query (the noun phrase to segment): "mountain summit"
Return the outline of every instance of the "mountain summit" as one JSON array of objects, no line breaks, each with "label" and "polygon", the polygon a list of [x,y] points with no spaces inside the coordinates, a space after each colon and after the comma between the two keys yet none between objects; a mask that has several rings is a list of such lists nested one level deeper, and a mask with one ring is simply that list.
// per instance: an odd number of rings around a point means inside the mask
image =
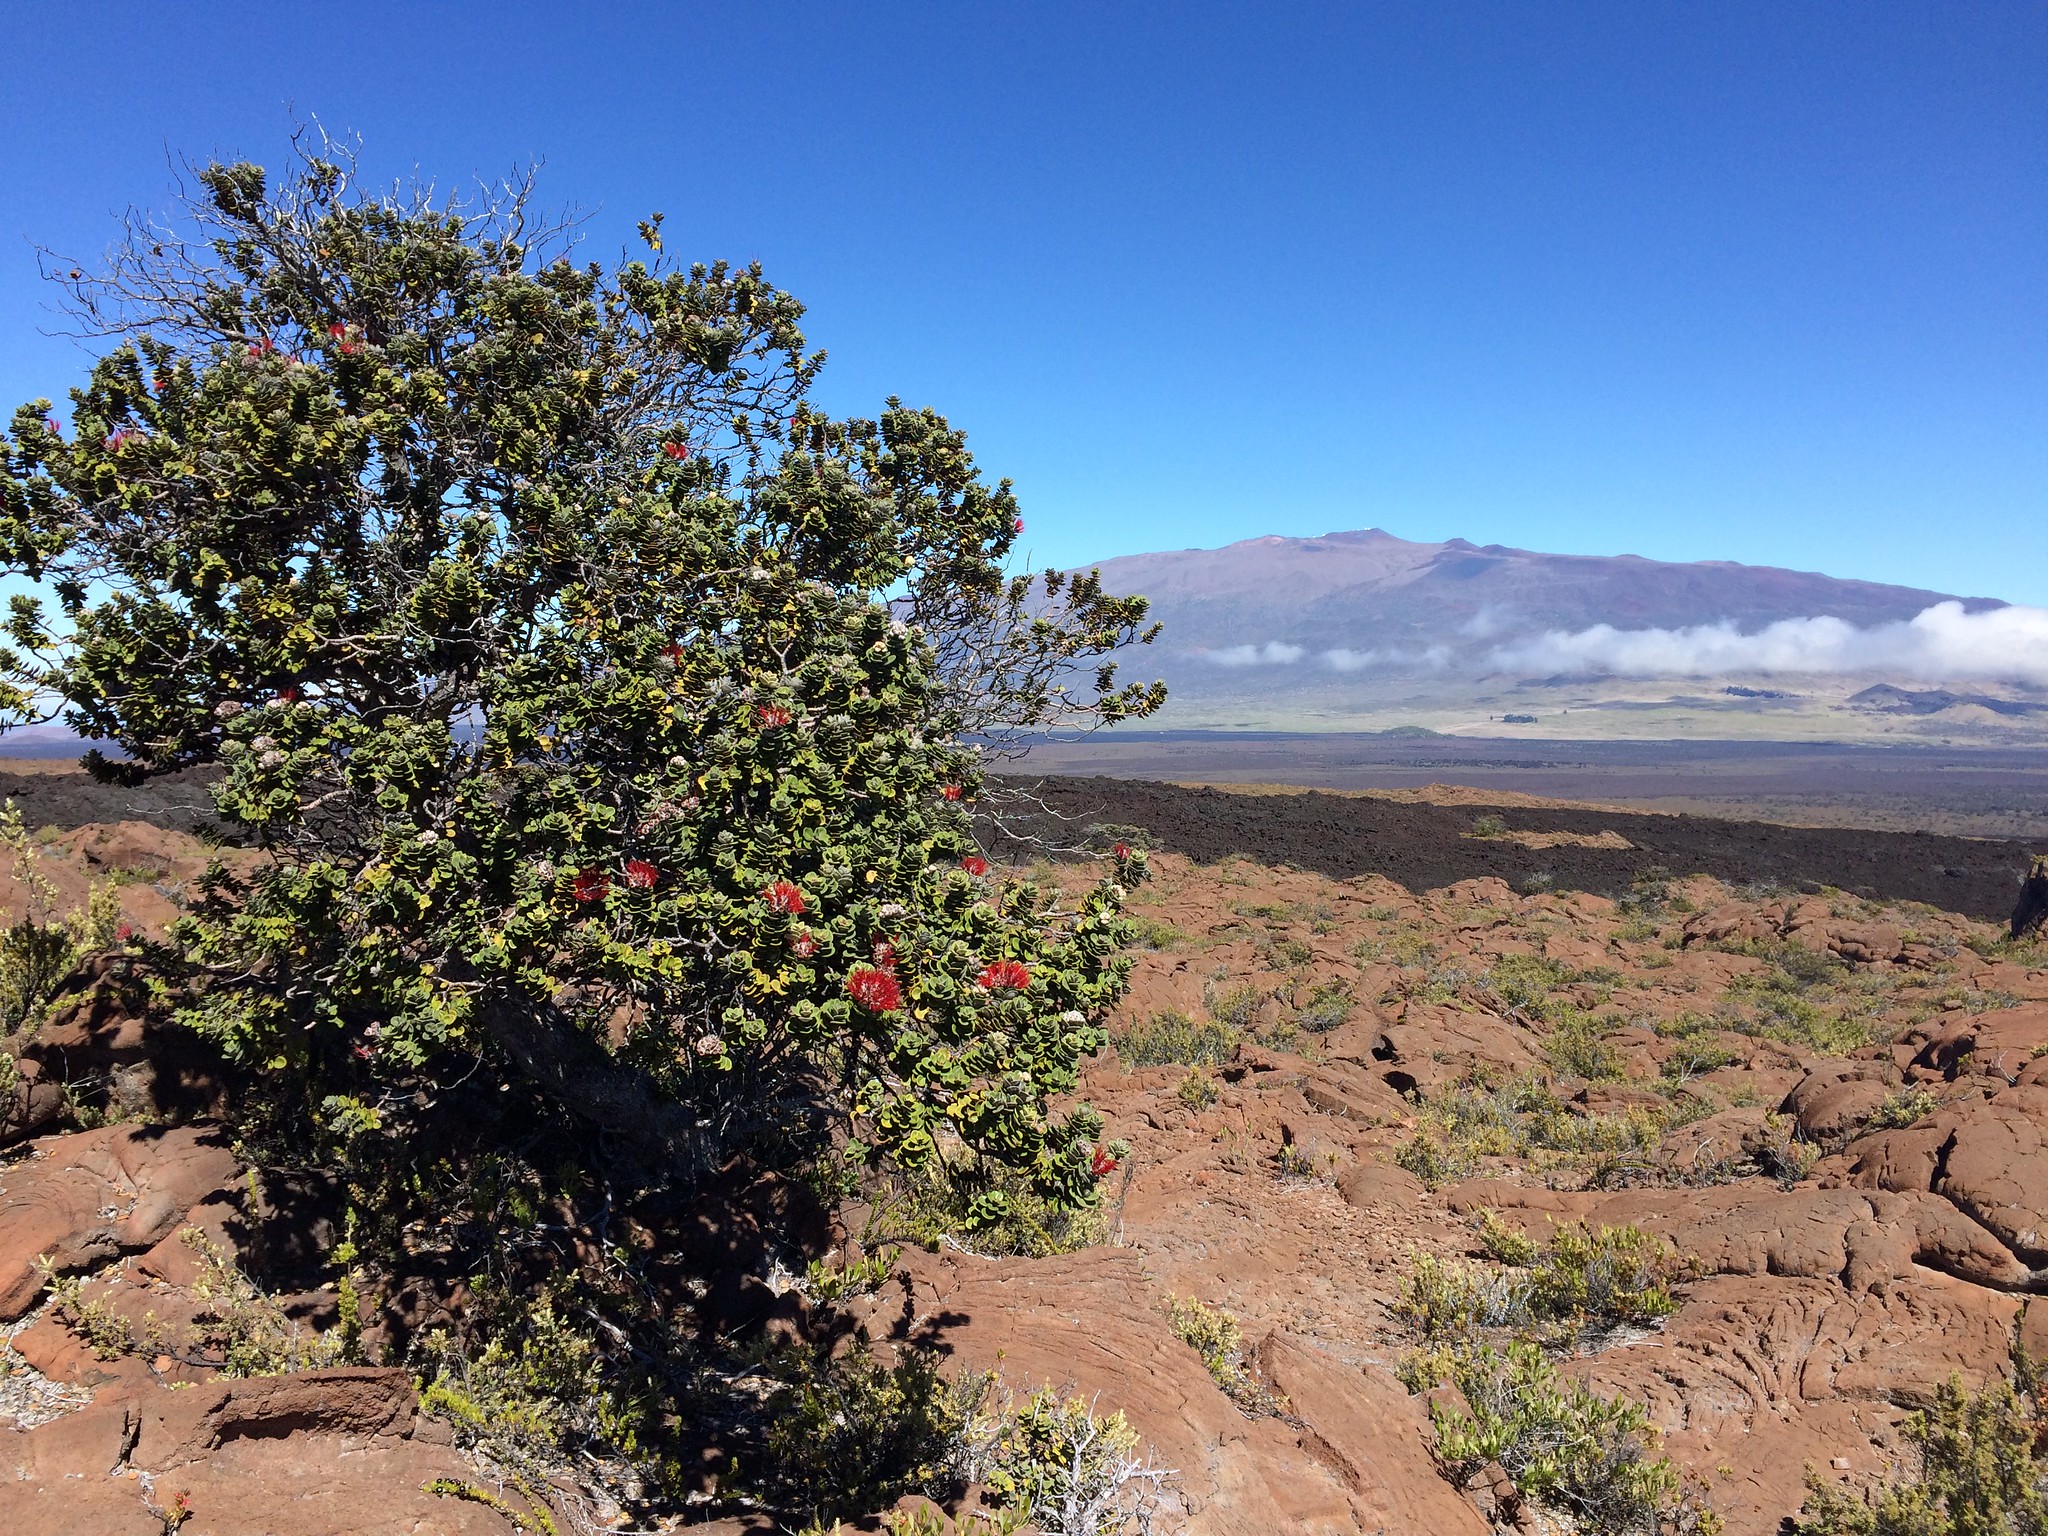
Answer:
[{"label": "mountain summit", "polygon": [[[1380,730],[1405,723],[1460,731],[1537,725],[1549,733],[1568,710],[1574,732],[1716,736],[1733,721],[1743,734],[1865,735],[1894,731],[1901,716],[1850,697],[1870,684],[1971,682],[2048,698],[2048,612],[1974,597],[1727,561],[1665,562],[1634,556],[1562,555],[1467,541],[1413,542],[1370,528],[1312,538],[1258,537],[1219,548],[1120,556],[1098,566],[1108,590],[1148,595],[1165,630],[1154,650],[1132,658],[1134,668],[1164,676],[1173,694],[1163,725]],[[1925,718],[1932,731],[1953,723],[1935,710]]]},{"label": "mountain summit", "polygon": [[1859,627],[1909,620],[1936,603],[1961,600],[1970,612],[2005,606],[1992,600],[1724,561],[1673,563],[1626,555],[1608,557],[1549,554],[1455,538],[1441,543],[1409,542],[1376,528],[1310,538],[1260,537],[1213,549],[1133,555],[1100,562],[1109,591],[1146,593],[1167,626],[1159,644],[1166,654],[1214,652],[1246,645],[1381,654],[1391,665],[1400,654],[1485,652],[1504,638],[1611,625],[1618,629],[1675,629],[1729,623],[1746,632],[1786,619],[1830,616]]}]

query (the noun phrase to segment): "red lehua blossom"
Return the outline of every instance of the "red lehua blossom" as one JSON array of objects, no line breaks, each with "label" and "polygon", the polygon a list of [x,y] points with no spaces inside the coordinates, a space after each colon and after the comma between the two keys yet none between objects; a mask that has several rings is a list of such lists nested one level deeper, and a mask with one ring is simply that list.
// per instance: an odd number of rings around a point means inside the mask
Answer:
[{"label": "red lehua blossom", "polygon": [[294,687],[288,686],[279,690],[275,697],[275,702],[288,705],[298,702],[300,692]]},{"label": "red lehua blossom", "polygon": [[367,1060],[371,1057],[372,1053],[369,1047],[358,1043],[352,1048],[355,1056],[361,1059]]},{"label": "red lehua blossom", "polygon": [[124,922],[118,926],[114,935],[116,942],[125,943],[133,938],[134,932],[132,925]]},{"label": "red lehua blossom", "polygon": [[670,458],[679,462],[685,460],[690,456],[691,450],[688,444],[677,442],[670,442],[663,445],[663,452]]},{"label": "red lehua blossom", "polygon": [[640,890],[652,889],[658,883],[659,875],[658,868],[650,862],[637,858],[627,859],[624,865],[624,878],[629,887]]},{"label": "red lehua blossom", "polygon": [[759,725],[764,729],[773,729],[791,725],[793,718],[792,714],[787,708],[773,705],[762,705],[757,707],[756,715]]},{"label": "red lehua blossom", "polygon": [[610,894],[610,879],[603,871],[595,869],[584,869],[577,874],[572,883],[572,895],[577,902],[588,903],[604,899]]},{"label": "red lehua blossom", "polygon": [[111,450],[118,450],[127,442],[142,435],[135,429],[124,425],[115,429],[104,441],[104,446]]},{"label": "red lehua blossom", "polygon": [[885,939],[876,941],[871,950],[874,965],[884,969],[893,969],[897,957],[893,943]]},{"label": "red lehua blossom", "polygon": [[680,643],[672,643],[664,649],[663,656],[673,664],[679,664],[685,658],[685,648]]},{"label": "red lehua blossom", "polygon": [[791,950],[799,958],[808,959],[816,953],[818,946],[814,937],[806,932],[798,932],[791,941]]},{"label": "red lehua blossom", "polygon": [[1021,534],[1024,530],[1025,525],[1023,518],[1019,517],[1015,519],[1013,526],[1013,534]]},{"label": "red lehua blossom", "polygon": [[1028,988],[1031,979],[1029,969],[1022,963],[1012,958],[989,963],[976,978],[976,985],[984,991],[1020,992]]},{"label": "red lehua blossom", "polygon": [[277,350],[276,346],[269,338],[265,337],[252,344],[248,347],[248,356],[258,358],[274,354]]},{"label": "red lehua blossom", "polygon": [[896,977],[888,971],[869,967],[859,967],[849,974],[846,985],[849,994],[858,1004],[871,1011],[880,1013],[891,1012],[902,1005],[901,987]]},{"label": "red lehua blossom", "polygon": [[958,801],[961,797],[963,792],[961,786],[953,784],[941,786],[940,792],[943,798],[949,801]]},{"label": "red lehua blossom", "polygon": [[985,875],[988,869],[988,864],[986,859],[978,855],[970,855],[960,860],[960,867],[973,877],[980,877]]},{"label": "red lehua blossom", "polygon": [[59,422],[53,417],[46,417],[44,423],[46,430],[53,436],[61,435],[62,428]]},{"label": "red lehua blossom", "polygon": [[771,911],[794,916],[805,912],[806,904],[799,888],[788,880],[777,880],[766,887],[762,893],[762,898]]},{"label": "red lehua blossom", "polygon": [[1119,842],[1114,845],[1112,852],[1115,858],[1120,861],[1128,860],[1132,852],[1128,844]]},{"label": "red lehua blossom", "polygon": [[348,328],[345,324],[337,322],[329,325],[329,333],[332,337],[340,338],[345,336]]},{"label": "red lehua blossom", "polygon": [[1119,1165],[1119,1160],[1111,1156],[1101,1148],[1097,1148],[1091,1160],[1090,1169],[1092,1176],[1099,1179],[1114,1171]]}]

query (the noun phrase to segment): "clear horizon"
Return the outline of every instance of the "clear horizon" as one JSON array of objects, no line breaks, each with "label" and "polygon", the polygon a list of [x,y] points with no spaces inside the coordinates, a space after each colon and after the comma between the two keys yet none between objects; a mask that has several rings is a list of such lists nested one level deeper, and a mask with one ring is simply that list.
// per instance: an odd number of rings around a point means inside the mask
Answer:
[{"label": "clear horizon", "polygon": [[592,255],[619,250],[656,208],[684,257],[754,259],[811,307],[807,332],[833,354],[818,396],[833,411],[870,414],[891,393],[948,413],[991,473],[1016,479],[1037,564],[1380,526],[1406,539],[1775,566],[2044,606],[2048,593],[2048,8],[2036,4],[1652,5],[1084,8],[614,6],[574,17],[532,4],[368,5],[337,16],[252,5],[15,10],[0,24],[21,88],[0,107],[11,151],[0,165],[0,409],[80,382],[86,357],[56,336],[31,244],[90,258],[124,206],[166,203],[170,155],[280,159],[293,112],[362,137],[366,162],[387,175],[417,167],[446,186],[540,157],[543,202],[584,208]]}]

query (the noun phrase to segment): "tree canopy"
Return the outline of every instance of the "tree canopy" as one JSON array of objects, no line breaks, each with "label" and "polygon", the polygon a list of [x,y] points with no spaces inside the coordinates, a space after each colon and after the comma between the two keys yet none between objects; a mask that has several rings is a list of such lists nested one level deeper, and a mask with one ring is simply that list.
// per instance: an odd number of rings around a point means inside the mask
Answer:
[{"label": "tree canopy", "polygon": [[232,1056],[284,1085],[330,1135],[397,1135],[434,1089],[490,1061],[591,1123],[668,1159],[710,1155],[760,1083],[798,1068],[835,1083],[863,1147],[916,1168],[950,1138],[1029,1175],[1046,1199],[1085,1203],[1094,1183],[1096,1118],[1047,1109],[1103,1038],[1096,1021],[1125,985],[1123,895],[1143,856],[1120,850],[1080,900],[992,871],[974,837],[985,745],[1054,723],[1097,723],[1151,713],[1163,690],[1119,683],[1112,653],[1148,636],[1143,599],[1105,595],[1094,576],[1007,572],[1023,524],[1009,482],[990,483],[944,417],[891,400],[874,420],[833,420],[808,399],[824,355],[806,349],[800,304],[755,268],[671,263],[658,216],[642,225],[643,257],[577,264],[567,230],[534,214],[529,180],[462,202],[363,188],[347,155],[321,143],[279,179],[250,164],[208,164],[174,220],[134,219],[104,273],[71,275],[74,314],[107,345],[61,427],[46,399],[21,407],[0,447],[0,558],[51,596],[14,600],[0,665],[7,725],[61,717],[120,752],[88,757],[96,774],[132,778],[212,764],[221,818],[262,860],[217,868],[173,937],[177,1006]]}]

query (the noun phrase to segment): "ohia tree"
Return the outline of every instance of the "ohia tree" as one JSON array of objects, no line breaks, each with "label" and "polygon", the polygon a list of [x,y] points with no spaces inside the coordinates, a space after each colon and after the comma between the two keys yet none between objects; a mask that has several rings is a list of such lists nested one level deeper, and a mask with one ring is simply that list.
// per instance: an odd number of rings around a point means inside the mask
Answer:
[{"label": "ohia tree", "polygon": [[250,869],[217,868],[174,934],[183,1015],[235,1057],[288,1085],[337,1134],[391,1133],[423,1091],[488,1061],[527,1078],[566,1110],[669,1158],[707,1155],[758,1084],[795,1069],[830,1073],[869,1147],[915,1167],[951,1139],[1030,1174],[1046,1198],[1086,1201],[1097,1121],[1047,1111],[1103,1037],[1096,1021],[1125,985],[1123,894],[1143,860],[1122,855],[1078,902],[989,870],[973,839],[984,740],[1058,721],[1100,723],[1156,710],[1161,688],[1119,684],[1110,652],[1148,637],[1143,599],[1109,597],[1093,576],[1005,574],[1022,525],[1009,484],[989,484],[944,418],[892,402],[875,420],[833,420],[808,403],[822,354],[805,351],[800,305],[753,268],[669,263],[658,217],[641,226],[645,257],[579,265],[519,182],[464,208],[417,192],[365,193],[347,155],[322,142],[278,182],[251,164],[207,165],[177,227],[134,218],[106,273],[72,282],[75,313],[109,344],[60,427],[45,400],[21,408],[0,448],[0,541],[8,567],[48,595],[14,599],[0,668],[9,725],[61,716],[121,753],[87,759],[101,776],[134,778],[212,764],[219,815],[264,857]]}]

